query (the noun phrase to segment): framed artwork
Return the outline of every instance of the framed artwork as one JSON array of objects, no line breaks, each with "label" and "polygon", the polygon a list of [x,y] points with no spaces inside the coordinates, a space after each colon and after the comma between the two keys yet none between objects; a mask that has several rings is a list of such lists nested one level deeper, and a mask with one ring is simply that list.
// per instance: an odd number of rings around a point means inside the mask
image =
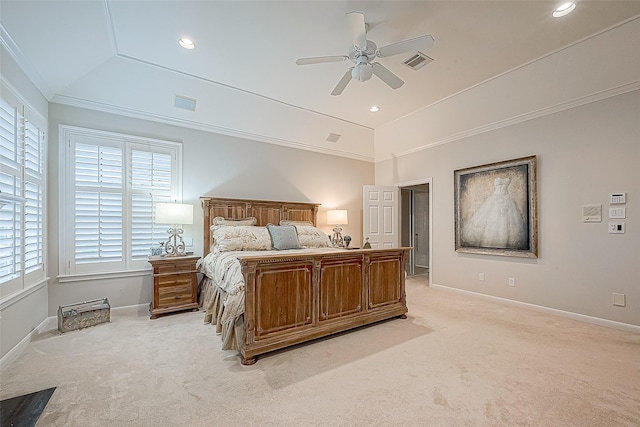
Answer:
[{"label": "framed artwork", "polygon": [[455,248],[457,252],[533,258],[538,258],[538,249],[536,173],[536,156],[522,158],[462,169],[454,171],[455,206]]}]

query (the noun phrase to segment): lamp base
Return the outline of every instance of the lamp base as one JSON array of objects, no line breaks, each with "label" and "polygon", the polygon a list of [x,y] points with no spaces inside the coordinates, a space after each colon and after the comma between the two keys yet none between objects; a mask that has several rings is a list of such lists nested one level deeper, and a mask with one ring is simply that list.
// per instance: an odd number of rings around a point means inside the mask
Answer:
[{"label": "lamp base", "polygon": [[183,229],[177,225],[171,227],[168,231],[169,235],[169,239],[164,245],[167,257],[173,257],[186,256],[185,245],[182,237]]},{"label": "lamp base", "polygon": [[344,246],[344,242],[341,232],[342,234],[342,229],[340,226],[336,226],[333,230],[333,234],[331,238],[331,242],[333,247],[336,248],[343,248]]}]

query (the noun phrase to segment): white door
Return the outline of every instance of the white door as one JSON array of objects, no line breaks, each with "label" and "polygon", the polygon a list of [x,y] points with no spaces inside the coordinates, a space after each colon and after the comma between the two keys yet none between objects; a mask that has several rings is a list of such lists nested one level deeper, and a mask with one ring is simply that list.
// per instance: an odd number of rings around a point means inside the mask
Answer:
[{"label": "white door", "polygon": [[399,247],[400,237],[399,229],[400,193],[399,188],[394,186],[373,186],[365,185],[363,188],[363,236],[364,242],[368,238],[372,248],[392,248]]}]

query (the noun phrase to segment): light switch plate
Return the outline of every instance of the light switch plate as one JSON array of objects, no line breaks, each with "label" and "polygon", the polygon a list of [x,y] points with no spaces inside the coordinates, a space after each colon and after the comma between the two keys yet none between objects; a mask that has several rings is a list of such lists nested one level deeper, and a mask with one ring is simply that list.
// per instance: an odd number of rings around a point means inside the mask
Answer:
[{"label": "light switch plate", "polygon": [[608,227],[608,233],[611,234],[624,234],[625,232],[625,223],[623,222],[609,222]]},{"label": "light switch plate", "polygon": [[610,207],[609,210],[609,218],[612,219],[625,219],[626,217],[626,208],[624,207]]}]

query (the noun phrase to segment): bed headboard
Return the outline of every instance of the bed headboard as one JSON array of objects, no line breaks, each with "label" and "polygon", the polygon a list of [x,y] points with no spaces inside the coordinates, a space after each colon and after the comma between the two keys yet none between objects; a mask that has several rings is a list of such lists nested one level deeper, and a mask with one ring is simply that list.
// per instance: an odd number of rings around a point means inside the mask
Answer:
[{"label": "bed headboard", "polygon": [[204,256],[208,255],[212,243],[211,228],[210,229],[214,217],[222,217],[230,219],[237,219],[249,217],[256,217],[258,226],[264,226],[270,223],[278,225],[281,220],[304,221],[309,221],[316,225],[318,208],[319,204],[315,203],[270,201],[259,200],[200,197],[203,210],[204,222]]}]

